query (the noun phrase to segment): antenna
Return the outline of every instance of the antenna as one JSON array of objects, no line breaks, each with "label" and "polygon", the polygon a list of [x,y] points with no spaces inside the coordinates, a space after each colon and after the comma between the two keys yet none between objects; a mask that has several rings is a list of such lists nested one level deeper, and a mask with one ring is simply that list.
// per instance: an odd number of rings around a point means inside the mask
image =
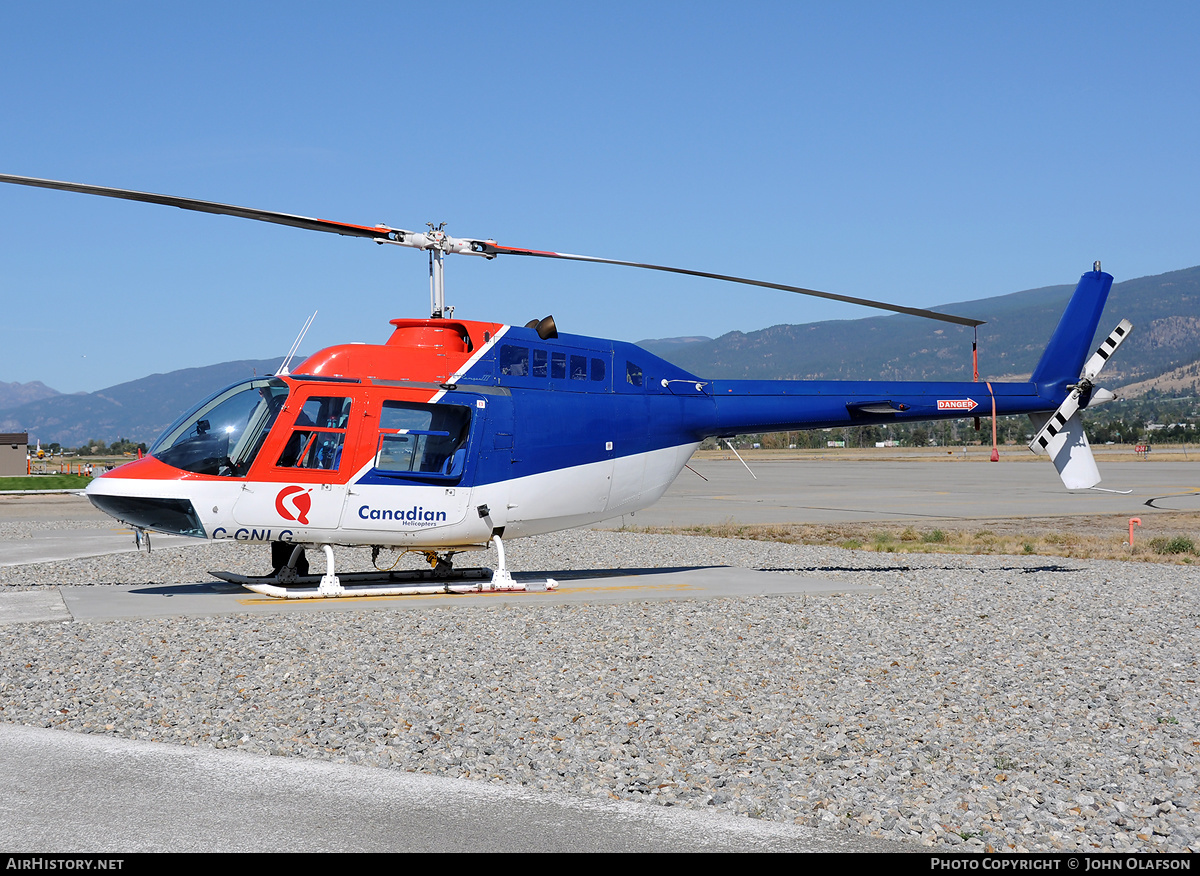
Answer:
[{"label": "antenna", "polygon": [[296,353],[309,328],[317,315],[318,311],[314,311],[314,313],[309,317],[276,373],[276,375],[287,375],[290,362]]},{"label": "antenna", "polygon": [[752,476],[757,481],[757,478],[741,456],[728,438],[725,439],[725,441],[729,448]]}]

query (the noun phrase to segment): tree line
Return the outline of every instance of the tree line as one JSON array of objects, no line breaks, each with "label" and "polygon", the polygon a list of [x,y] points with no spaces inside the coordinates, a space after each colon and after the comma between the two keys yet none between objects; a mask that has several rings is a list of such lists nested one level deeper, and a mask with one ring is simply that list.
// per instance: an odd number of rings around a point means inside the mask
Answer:
[{"label": "tree line", "polygon": [[[1091,444],[1177,444],[1200,443],[1200,396],[1169,396],[1160,392],[1133,399],[1117,400],[1083,411],[1085,430]],[[973,418],[937,422],[897,423],[805,431],[744,435],[732,440],[739,449],[759,444],[763,449],[824,448],[831,442],[844,442],[845,447],[874,447],[877,442],[894,441],[904,447],[950,446],[991,443],[991,417],[981,416],[979,431],[975,430]],[[1002,444],[1026,444],[1035,432],[1029,418],[1020,414],[997,417],[997,441]],[[701,449],[715,449],[719,444],[710,438]]]}]

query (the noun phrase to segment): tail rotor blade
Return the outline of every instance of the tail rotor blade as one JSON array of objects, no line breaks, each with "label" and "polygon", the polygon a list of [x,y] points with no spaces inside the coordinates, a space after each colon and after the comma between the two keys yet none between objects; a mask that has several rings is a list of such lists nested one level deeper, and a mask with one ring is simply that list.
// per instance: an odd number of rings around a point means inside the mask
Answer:
[{"label": "tail rotor blade", "polygon": [[1109,358],[1130,333],[1133,327],[1131,322],[1127,319],[1123,319],[1089,359],[1085,365],[1083,375],[1086,380],[1094,380]]},{"label": "tail rotor blade", "polygon": [[[1091,489],[1102,480],[1085,433],[1078,409],[1071,416],[1060,422],[1055,423],[1053,436],[1047,441],[1045,447],[1065,487],[1069,489]],[[1062,411],[1061,407],[1046,425],[1056,421]],[[1031,414],[1030,419],[1037,423],[1042,415]]]},{"label": "tail rotor blade", "polygon": [[1048,419],[1029,443],[1029,449],[1036,453],[1040,450],[1050,451],[1050,445],[1066,426],[1069,420],[1077,414],[1081,407],[1080,390],[1077,388],[1072,390],[1062,404]]},{"label": "tail rotor blade", "polygon": [[1069,423],[1091,398],[1093,389],[1092,382],[1116,349],[1130,333],[1133,326],[1129,320],[1123,319],[1085,364],[1084,372],[1079,384],[1072,389],[1059,407],[1044,423],[1029,443],[1029,449],[1036,453],[1043,449],[1055,457],[1056,451],[1052,445],[1057,437],[1067,428]]}]

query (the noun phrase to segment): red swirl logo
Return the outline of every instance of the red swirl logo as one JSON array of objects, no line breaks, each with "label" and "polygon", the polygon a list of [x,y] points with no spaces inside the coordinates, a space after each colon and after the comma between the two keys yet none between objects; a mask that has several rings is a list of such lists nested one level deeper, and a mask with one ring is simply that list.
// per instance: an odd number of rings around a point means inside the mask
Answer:
[{"label": "red swirl logo", "polygon": [[276,497],[275,506],[278,513],[285,519],[296,521],[304,525],[308,525],[309,521],[307,516],[311,508],[311,497],[309,489],[299,486],[288,486],[281,490]]}]

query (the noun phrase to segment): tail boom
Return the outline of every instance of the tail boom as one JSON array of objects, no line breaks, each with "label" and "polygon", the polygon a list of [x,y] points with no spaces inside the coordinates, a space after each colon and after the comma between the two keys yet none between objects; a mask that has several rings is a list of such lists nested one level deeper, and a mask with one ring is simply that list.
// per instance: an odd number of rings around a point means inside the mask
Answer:
[{"label": "tail boom", "polygon": [[738,434],[942,420],[991,415],[993,397],[997,415],[1030,414],[1055,411],[1063,397],[1041,395],[1034,383],[917,382],[765,381],[715,381],[709,385],[715,414],[697,438]]}]

